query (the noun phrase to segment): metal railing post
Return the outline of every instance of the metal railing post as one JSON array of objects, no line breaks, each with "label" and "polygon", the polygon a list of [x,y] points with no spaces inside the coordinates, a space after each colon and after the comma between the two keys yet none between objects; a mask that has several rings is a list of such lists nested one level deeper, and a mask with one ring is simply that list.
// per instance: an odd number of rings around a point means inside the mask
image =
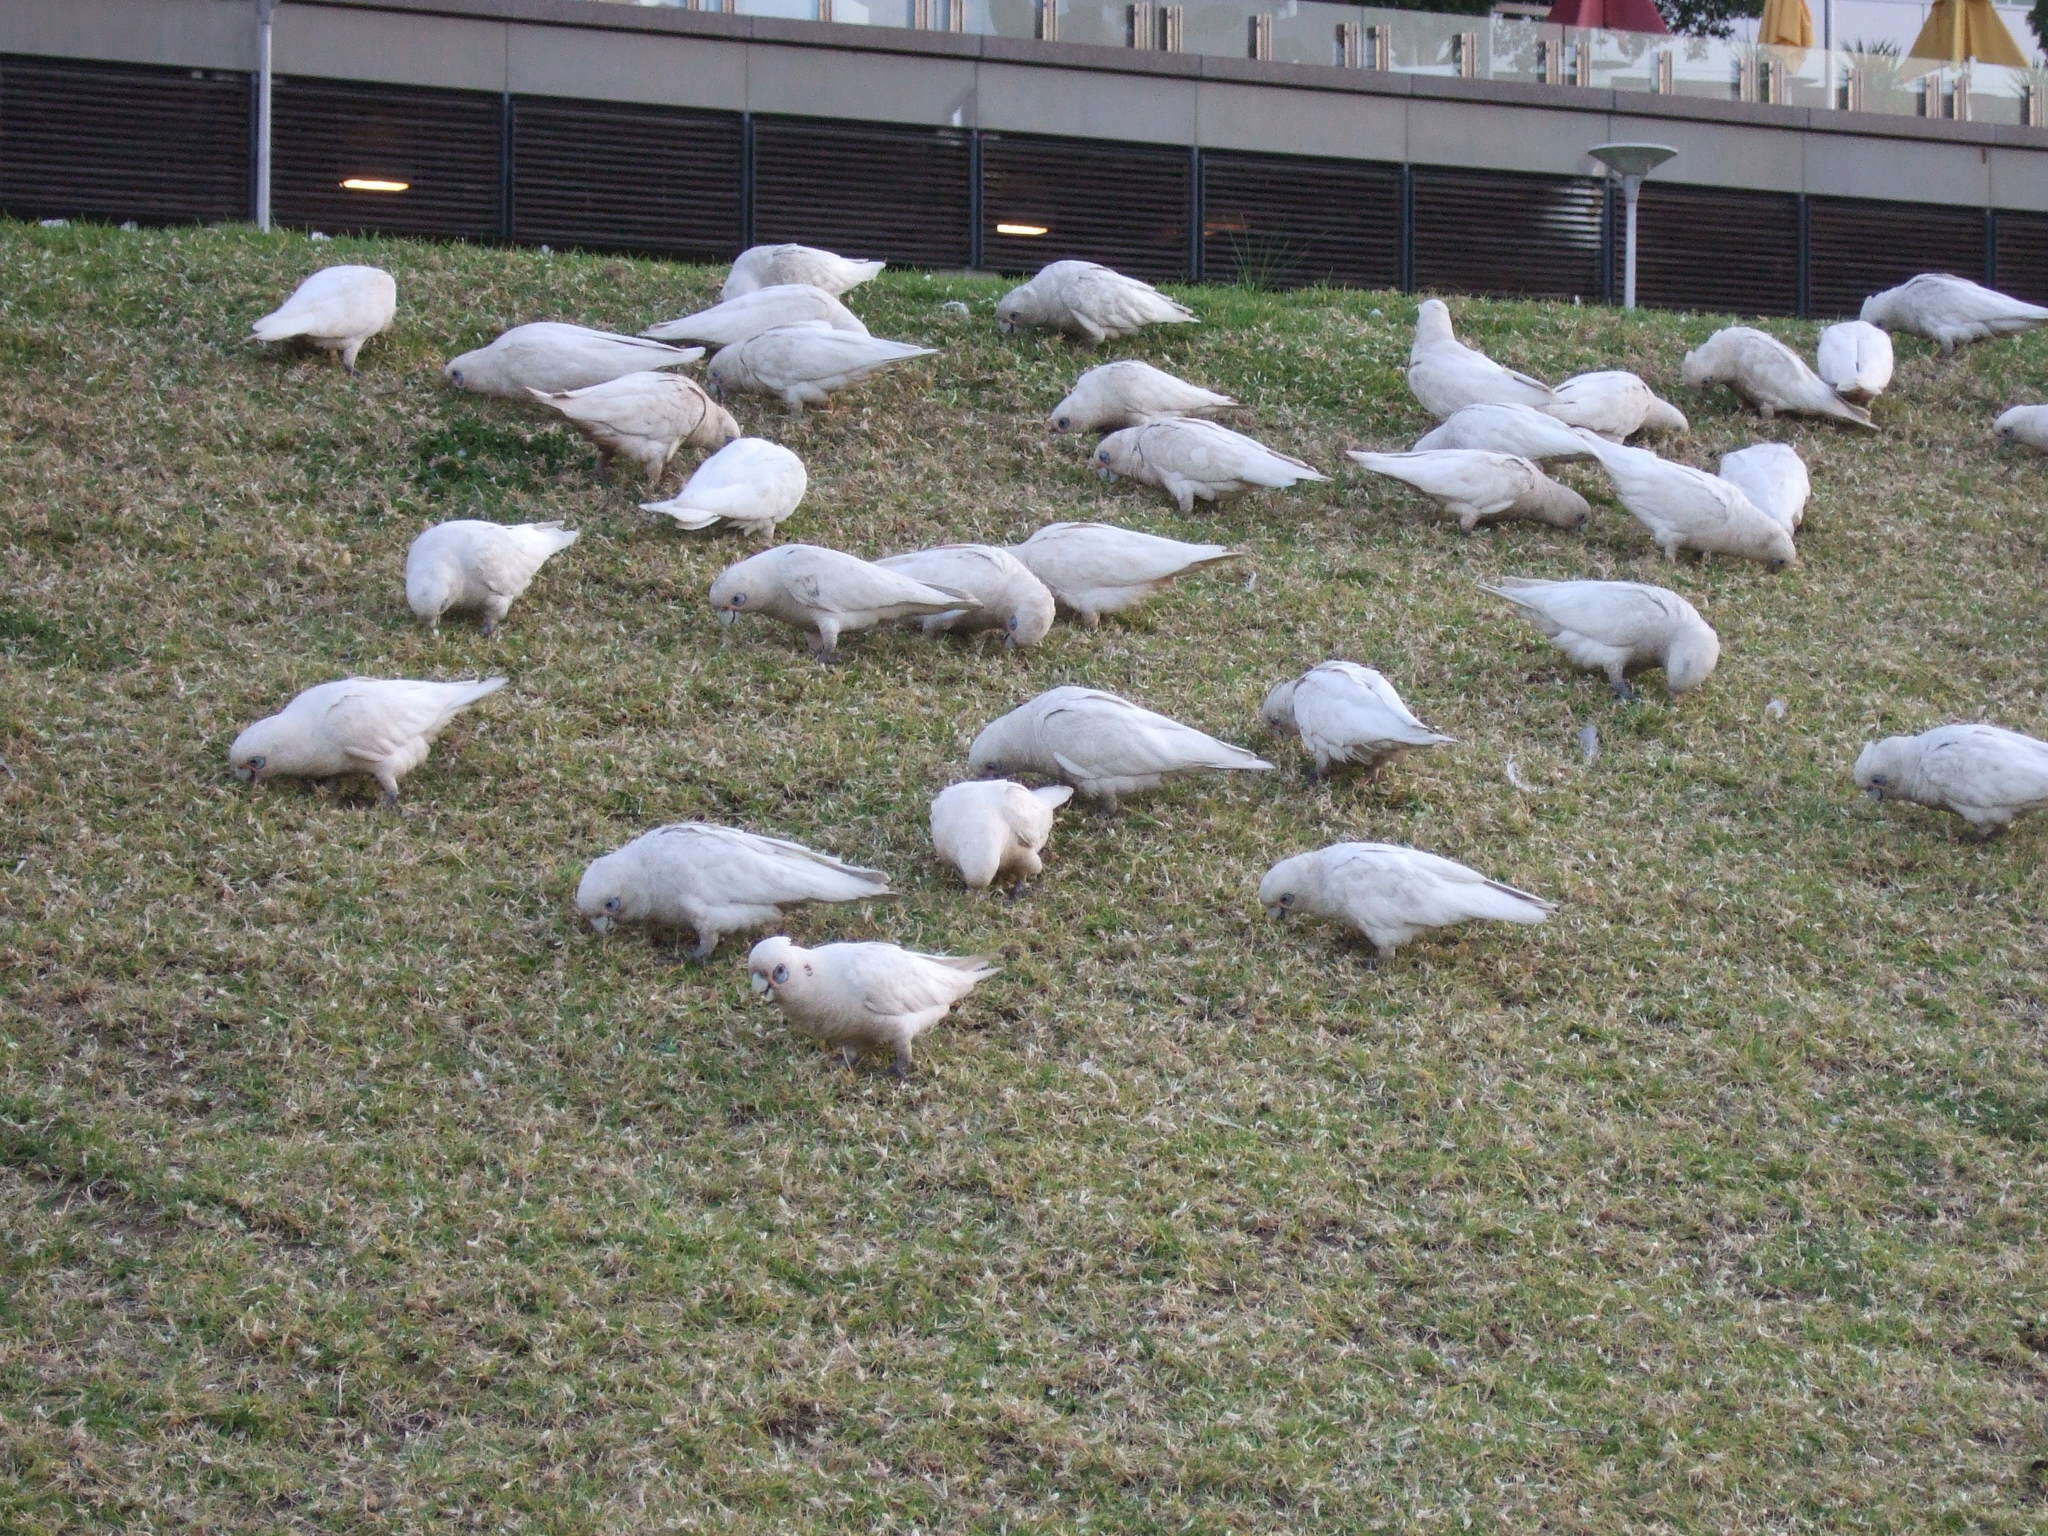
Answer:
[{"label": "metal railing post", "polygon": [[257,43],[254,214],[259,231],[268,232],[272,229],[273,21],[276,0],[257,0]]}]

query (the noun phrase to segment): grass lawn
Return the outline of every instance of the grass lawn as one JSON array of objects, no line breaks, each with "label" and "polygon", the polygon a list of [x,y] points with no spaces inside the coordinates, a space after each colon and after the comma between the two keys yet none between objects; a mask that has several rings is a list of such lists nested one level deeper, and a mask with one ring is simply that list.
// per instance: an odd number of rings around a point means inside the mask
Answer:
[{"label": "grass lawn", "polygon": [[[998,281],[892,272],[849,297],[876,333],[944,347],[798,420],[739,401],[741,424],[801,453],[812,489],[784,534],[867,556],[1093,518],[1254,551],[1093,632],[1063,623],[1027,654],[876,632],[821,669],[794,633],[757,618],[721,637],[704,589],[749,544],[658,524],[547,414],[444,389],[439,363],[514,323],[551,317],[630,331],[710,301],[717,273],[652,262],[418,243],[0,227],[0,1530],[635,1532],[2038,1532],[2048,1525],[2048,820],[1979,847],[1946,815],[1861,800],[1847,774],[1863,739],[1968,718],[2041,731],[2048,459],[1992,450],[1992,416],[2048,392],[2048,334],[1973,348],[1951,367],[1908,338],[1878,436],[1750,415],[1682,388],[1678,361],[1714,318],[1459,300],[1466,338],[1539,375],[1632,366],[1692,414],[1689,463],[1764,437],[1797,445],[1816,484],[1797,569],[1665,563],[1600,486],[1586,534],[1516,523],[1466,539],[1419,497],[1349,468],[1343,447],[1404,445],[1428,424],[1403,385],[1412,297],[1187,290],[1203,320],[1088,353],[993,328]],[[701,970],[669,966],[642,935],[592,935],[570,903],[583,864],[652,825],[692,817],[769,830],[891,872],[901,898],[790,914],[799,942],[861,937],[998,957],[1005,968],[924,1041],[913,1082],[845,1071],[748,998],[741,940]],[[1275,757],[1285,772],[1183,781],[1108,818],[1064,812],[1040,883],[1021,903],[960,890],[929,852],[924,815],[980,725],[1046,686],[1103,686]],[[1338,477],[1181,516],[1156,491],[1102,483],[1041,418],[1083,366],[1136,355],[1248,401],[1247,429]],[[237,729],[327,678],[499,673],[512,685],[458,721],[388,815],[369,788],[240,787],[224,760]],[[1266,919],[1254,891],[1277,858],[1346,837],[1418,844],[1560,902],[1548,927],[1475,926],[1416,942],[1376,975],[1337,929]],[[1503,573],[1651,579],[1687,594],[1723,636],[1719,672],[1685,700],[1618,704],[1473,583]],[[1377,664],[1456,746],[1319,786],[1256,719],[1268,683],[1335,654]],[[461,516],[581,527],[489,642],[466,620],[426,635],[403,605],[403,553],[423,526]],[[315,266],[353,259],[396,273],[401,314],[351,379],[322,358],[244,345],[247,327]]]}]

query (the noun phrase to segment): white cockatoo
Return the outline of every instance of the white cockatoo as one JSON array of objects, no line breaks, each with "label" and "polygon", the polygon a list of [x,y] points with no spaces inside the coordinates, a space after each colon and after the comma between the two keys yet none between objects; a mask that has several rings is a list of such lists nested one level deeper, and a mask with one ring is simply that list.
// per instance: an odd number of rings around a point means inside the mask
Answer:
[{"label": "white cockatoo", "polygon": [[1719,638],[1689,601],[1670,590],[1642,583],[1592,580],[1560,581],[1507,577],[1480,586],[1505,599],[1576,665],[1606,676],[1616,696],[1627,700],[1636,696],[1627,678],[1637,670],[1661,668],[1674,698],[1703,682],[1713,672],[1719,656]]},{"label": "white cockatoo", "polygon": [[1092,367],[1081,375],[1070,392],[1052,410],[1047,420],[1052,433],[1104,432],[1170,418],[1204,416],[1236,405],[1232,397],[1196,386],[1141,360],[1127,359]]},{"label": "white cockatoo", "polygon": [[1400,946],[1427,930],[1475,920],[1491,920],[1531,925],[1544,923],[1555,908],[1551,901],[1487,878],[1464,864],[1413,848],[1379,843],[1347,842],[1284,859],[1269,870],[1259,887],[1259,900],[1272,916],[1308,914],[1342,923],[1364,936],[1375,947],[1370,966],[1392,958]]},{"label": "white cockatoo", "polygon": [[1617,442],[1641,433],[1656,435],[1687,432],[1690,423],[1681,411],[1658,397],[1638,375],[1622,370],[1604,370],[1572,376],[1552,387],[1552,400],[1541,409],[1568,426],[1590,430]]},{"label": "white cockatoo", "polygon": [[565,417],[577,432],[596,447],[606,465],[619,458],[636,467],[649,487],[657,483],[668,462],[684,443],[715,451],[742,435],[736,420],[691,378],[661,372],[643,371],[573,390],[551,393],[529,390],[534,399]]},{"label": "white cockatoo", "polygon": [[327,779],[352,774],[368,775],[380,785],[386,805],[397,805],[399,782],[427,757],[434,741],[460,710],[505,686],[506,677],[451,682],[353,677],[321,684],[299,693],[283,710],[242,730],[228,752],[235,777],[250,785],[281,776]]},{"label": "white cockatoo", "polygon": [[1791,531],[1778,520],[1755,506],[1739,487],[1708,472],[1662,458],[1651,451],[1612,442],[1582,430],[1581,434],[1606,472],[1621,502],[1649,531],[1666,558],[1675,562],[1681,550],[1737,556],[1781,569],[1797,562]]},{"label": "white cockatoo", "polygon": [[820,322],[833,329],[866,336],[867,328],[836,296],[808,283],[787,283],[760,288],[702,310],[647,328],[641,335],[665,342],[693,342],[717,348],[733,345],[765,329],[803,322]]},{"label": "white cockatoo", "polygon": [[1180,575],[1246,557],[1246,552],[1221,545],[1184,542],[1101,523],[1063,522],[1043,526],[1010,551],[1048,586],[1057,600],[1093,628],[1103,615],[1135,607]]},{"label": "white cockatoo", "polygon": [[1149,325],[1197,322],[1193,312],[1146,282],[1090,261],[1060,260],[1043,267],[1031,280],[1011,290],[997,305],[998,328],[1007,333],[1026,328],[1047,329],[1071,336],[1092,347],[1104,340],[1133,334]]},{"label": "white cockatoo", "polygon": [[770,286],[805,284],[837,296],[876,277],[884,268],[884,261],[847,258],[827,250],[791,243],[752,246],[735,259],[721,291],[721,300],[731,300]]},{"label": "white cockatoo", "polygon": [[1070,799],[1075,789],[1064,784],[1033,789],[1007,779],[958,782],[941,791],[930,804],[930,830],[934,848],[940,858],[959,872],[967,886],[980,890],[999,882],[1006,883],[1013,898],[1042,871],[1042,853],[1051,834],[1056,810]]},{"label": "white cockatoo", "polygon": [[1330,660],[1272,686],[1261,705],[1261,715],[1276,731],[1297,736],[1314,760],[1310,777],[1320,777],[1340,765],[1358,765],[1369,779],[1385,762],[1409,750],[1453,743],[1456,739],[1430,729],[1414,716],[1393,686],[1379,671],[1342,660]]},{"label": "white cockatoo", "polygon": [[1891,382],[1895,365],[1894,351],[1888,332],[1862,319],[1830,324],[1819,336],[1816,353],[1816,374],[1846,401],[1865,406],[1883,392]]},{"label": "white cockatoo", "polygon": [[842,552],[805,544],[783,544],[728,566],[711,584],[708,597],[722,624],[730,624],[743,615],[758,614],[809,632],[810,649],[821,661],[835,660],[838,636],[888,622],[974,608],[976,600],[962,593],[944,590]]},{"label": "white cockatoo", "polygon": [[2048,806],[2048,742],[1987,723],[1962,723],[1935,728],[1915,736],[1894,736],[1865,744],[1854,766],[1855,783],[1879,801],[1891,797],[1957,813],[1985,840],[1998,836],[2017,815]]},{"label": "white cockatoo", "polygon": [[1030,647],[1043,639],[1053,624],[1057,606],[1051,590],[1009,550],[987,545],[963,544],[937,547],[879,559],[875,565],[939,589],[963,593],[978,606],[912,620],[926,633],[999,631],[1008,647]]},{"label": "white cockatoo", "polygon": [[1348,457],[1369,471],[1399,481],[1427,495],[1458,520],[1460,531],[1469,534],[1480,524],[1507,518],[1525,519],[1571,530],[1583,528],[1590,514],[1589,504],[1577,491],[1548,477],[1536,462],[1520,456],[1481,450],[1446,449],[1404,453],[1347,452]]},{"label": "white cockatoo", "polygon": [[2001,414],[1994,423],[1994,434],[1998,439],[2018,444],[2042,453],[2048,453],[2048,404],[2014,406]]},{"label": "white cockatoo", "polygon": [[1683,373],[1687,383],[1701,390],[1724,384],[1767,419],[1779,412],[1817,416],[1876,431],[1868,411],[1843,398],[1784,343],[1753,327],[1724,327],[1684,356]]},{"label": "white cockatoo", "polygon": [[905,1079],[912,1071],[912,1044],[980,982],[998,971],[986,957],[956,957],[927,954],[880,942],[829,944],[814,948],[799,947],[784,935],[757,942],[749,956],[750,985],[756,994],[777,1005],[794,1029],[838,1051],[849,1068],[868,1050],[890,1051],[893,1075]]},{"label": "white cockatoo", "polygon": [[1938,343],[1944,356],[1952,354],[1958,345],[2023,332],[2048,321],[2048,309],[1998,292],[1970,280],[1946,274],[1923,273],[1898,286],[1865,298],[1859,318],[1887,330],[1918,334]]},{"label": "white cockatoo", "polygon": [[509,526],[467,518],[441,523],[422,532],[409,547],[405,568],[406,598],[413,613],[437,633],[442,618],[451,612],[479,612],[483,636],[491,635],[546,561],[578,540],[578,531],[565,529],[560,521]]},{"label": "white cockatoo", "polygon": [[834,329],[818,321],[768,328],[718,352],[706,369],[714,391],[724,394],[751,393],[779,398],[791,414],[800,414],[806,405],[824,406],[830,395],[887,366],[936,353],[935,349]]},{"label": "white cockatoo", "polygon": [[368,265],[337,265],[318,270],[305,278],[279,308],[253,322],[251,340],[265,342],[300,339],[319,349],[335,354],[346,371],[356,372],[356,359],[364,343],[387,328],[395,316],[397,300],[396,281],[388,271]]},{"label": "white cockatoo", "polygon": [[1795,448],[1779,443],[1760,443],[1723,455],[1718,467],[1720,478],[1740,488],[1753,504],[1779,522],[1789,532],[1795,532],[1801,527],[1811,488],[1809,472]]},{"label": "white cockatoo", "polygon": [[1194,771],[1271,771],[1273,765],[1248,752],[1111,693],[1066,685],[1046,691],[984,727],[970,747],[969,768],[983,777],[1030,771],[1073,785],[1081,794],[1113,810],[1121,796],[1156,787],[1170,774]]},{"label": "white cockatoo", "polygon": [[1554,395],[1549,387],[1533,377],[1507,369],[1479,351],[1456,340],[1449,311],[1442,300],[1428,299],[1419,306],[1407,375],[1410,389],[1424,408],[1441,421],[1469,405],[1492,402],[1520,404],[1540,408],[1550,405]]},{"label": "white cockatoo", "polygon": [[1517,403],[1485,402],[1460,408],[1414,442],[1413,451],[1474,450],[1516,455],[1539,462],[1592,459],[1592,453],[1574,430],[1543,410]]},{"label": "white cockatoo", "polygon": [[785,447],[760,438],[739,437],[702,461],[677,493],[666,501],[642,503],[642,509],[666,515],[684,529],[699,530],[727,525],[758,537],[772,538],[778,525],[794,511],[808,488],[808,474],[801,458]]},{"label": "white cockatoo", "polygon": [[1174,418],[1112,432],[1098,443],[1093,461],[1103,478],[1118,476],[1163,489],[1186,514],[1197,500],[1211,502],[1255,488],[1285,489],[1303,481],[1323,481],[1330,478],[1307,464],[1211,421],[1195,418]]},{"label": "white cockatoo", "polygon": [[702,347],[681,348],[647,339],[555,322],[537,322],[508,329],[486,346],[457,356],[444,366],[444,376],[452,385],[475,393],[524,400],[531,389],[553,394],[602,383],[633,373],[673,368],[703,357]]},{"label": "white cockatoo", "polygon": [[621,923],[690,931],[695,941],[688,957],[700,963],[708,959],[726,934],[759,929],[779,921],[784,908],[803,902],[841,903],[893,895],[886,876],[787,840],[704,822],[682,822],[655,828],[594,861],[585,869],[576,894],[577,911],[602,935]]}]

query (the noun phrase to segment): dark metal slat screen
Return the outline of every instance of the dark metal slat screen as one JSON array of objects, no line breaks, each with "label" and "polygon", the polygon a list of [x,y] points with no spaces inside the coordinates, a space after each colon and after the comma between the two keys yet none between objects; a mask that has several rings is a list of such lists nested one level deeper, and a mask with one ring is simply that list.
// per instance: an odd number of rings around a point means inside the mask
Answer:
[{"label": "dark metal slat screen", "polygon": [[653,252],[701,261],[727,261],[741,248],[741,119],[738,114],[517,96],[512,111],[513,239],[527,243],[547,243],[596,250]]},{"label": "dark metal slat screen", "polygon": [[1283,287],[1323,284],[1365,287],[1395,287],[1400,279],[1401,199],[1399,166],[1389,164],[1216,151],[1203,153],[1203,274],[1206,280]]},{"label": "dark metal slat screen", "polygon": [[821,246],[849,256],[922,267],[961,267],[970,260],[971,155],[969,135],[964,130],[903,127],[816,119],[761,117],[754,119],[755,241],[766,243],[791,241]]},{"label": "dark metal slat screen", "polygon": [[[1799,208],[1796,196],[1734,189],[1648,183],[1643,186],[1639,199],[1638,300],[1643,306],[1760,315],[1793,315],[1798,309]],[[1612,257],[1618,299],[1623,261],[1625,210],[1617,198]]]},{"label": "dark metal slat screen", "polygon": [[[982,144],[983,188],[983,265],[998,272],[1028,273],[1051,261],[1070,258],[1094,260],[1146,279],[1183,279],[1189,276],[1191,160],[1188,150],[1004,134],[984,134]],[[1003,228],[1045,230],[1042,236],[1005,232]]]},{"label": "dark metal slat screen", "polygon": [[1923,272],[1947,272],[1980,282],[1986,272],[1986,229],[1983,209],[1813,197],[1808,200],[1809,238],[1809,314],[1819,318],[1855,317],[1865,297]]},{"label": "dark metal slat screen", "polygon": [[1996,286],[2003,291],[2032,303],[2048,305],[2048,213],[2000,211],[1997,216]]},{"label": "dark metal slat screen", "polygon": [[8,56],[0,59],[0,212],[23,219],[52,217],[173,222],[246,218],[250,208],[250,92],[247,76],[217,72],[120,66]]},{"label": "dark metal slat screen", "polygon": [[1414,280],[1419,289],[1539,298],[1601,298],[1603,290],[1602,240],[1604,188],[1590,179],[1510,174],[1419,166],[1414,173]]},{"label": "dark metal slat screen", "polygon": [[[273,210],[278,223],[327,231],[424,235],[490,240],[505,234],[502,183],[503,99],[484,93],[284,77],[275,82],[273,106]],[[408,183],[406,192],[391,193],[346,191],[340,184],[353,177]]]}]

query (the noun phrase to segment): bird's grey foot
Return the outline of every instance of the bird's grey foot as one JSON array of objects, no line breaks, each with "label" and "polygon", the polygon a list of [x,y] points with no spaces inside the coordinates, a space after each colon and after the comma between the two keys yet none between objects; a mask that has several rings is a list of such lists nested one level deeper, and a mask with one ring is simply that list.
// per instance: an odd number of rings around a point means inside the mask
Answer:
[{"label": "bird's grey foot", "polygon": [[1312,759],[1304,765],[1302,775],[1304,782],[1313,784],[1321,781],[1325,774]]},{"label": "bird's grey foot", "polygon": [[1614,698],[1619,701],[1626,702],[1632,702],[1639,698],[1638,692],[1628,681],[1624,679],[1612,682],[1611,687]]},{"label": "bird's grey foot", "polygon": [[486,615],[480,623],[480,632],[483,638],[489,638],[494,634],[497,627],[497,621]]},{"label": "bird's grey foot", "polygon": [[848,1071],[854,1071],[858,1069],[860,1053],[857,1048],[846,1047],[839,1050],[838,1055],[841,1063]]},{"label": "bird's grey foot", "polygon": [[908,1080],[912,1075],[911,1053],[907,1047],[900,1047],[895,1051],[889,1074],[899,1080]]},{"label": "bird's grey foot", "polygon": [[1012,902],[1019,900],[1026,892],[1026,882],[1023,878],[1019,878],[1008,888],[1007,899]]}]

